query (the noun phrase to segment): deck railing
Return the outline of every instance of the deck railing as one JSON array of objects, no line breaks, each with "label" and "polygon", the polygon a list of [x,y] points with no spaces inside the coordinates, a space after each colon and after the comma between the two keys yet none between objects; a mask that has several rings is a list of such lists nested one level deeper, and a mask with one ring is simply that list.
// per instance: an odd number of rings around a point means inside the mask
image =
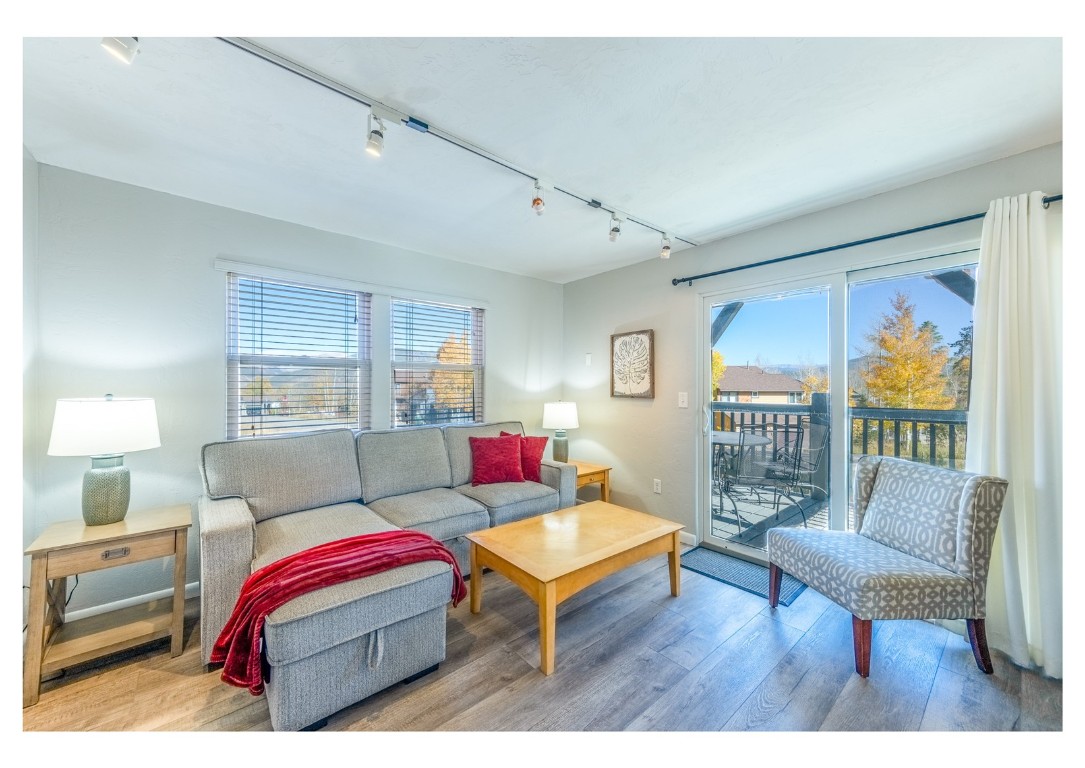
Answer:
[{"label": "deck railing", "polygon": [[967,434],[967,411],[877,408],[852,408],[850,412],[852,427],[852,453],[892,456],[954,469],[963,469]]},{"label": "deck railing", "polygon": [[[963,469],[967,434],[967,411],[878,408],[850,408],[851,463],[864,454],[896,457],[955,469]],[[829,424],[827,397],[815,394],[814,403],[797,405],[726,402],[712,402],[712,427],[717,430],[737,430],[750,425],[774,425],[775,429],[787,430],[796,427],[805,417],[816,423]],[[828,490],[830,454],[827,450],[819,466],[809,480],[813,488]],[[821,515],[820,519],[808,521],[812,527],[828,527],[828,515]],[[849,502],[846,525],[849,531],[854,527],[854,513]],[[808,495],[815,499],[825,499],[825,493],[814,492]],[[834,439],[830,433],[829,443]]]},{"label": "deck railing", "polygon": [[[963,469],[967,434],[967,410],[945,410],[879,408],[850,408],[852,456],[865,454],[891,456],[956,469]],[[712,402],[712,427],[717,430],[737,430],[746,425],[772,424],[785,429],[797,425],[803,417],[828,421],[827,401],[815,397],[815,404],[770,404],[727,402]]]}]

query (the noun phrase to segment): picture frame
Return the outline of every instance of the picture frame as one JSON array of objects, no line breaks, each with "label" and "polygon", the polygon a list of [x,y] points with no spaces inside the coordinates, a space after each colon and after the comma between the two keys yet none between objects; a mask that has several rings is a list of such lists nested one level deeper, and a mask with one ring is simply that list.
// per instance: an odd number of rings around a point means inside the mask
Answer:
[{"label": "picture frame", "polygon": [[631,332],[615,334],[611,335],[611,396],[623,398],[654,398],[654,331],[649,329]]}]

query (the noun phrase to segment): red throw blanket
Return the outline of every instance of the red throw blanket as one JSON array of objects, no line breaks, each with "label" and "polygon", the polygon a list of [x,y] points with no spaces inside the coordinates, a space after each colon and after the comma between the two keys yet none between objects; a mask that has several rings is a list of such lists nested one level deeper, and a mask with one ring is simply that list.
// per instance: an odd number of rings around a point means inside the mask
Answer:
[{"label": "red throw blanket", "polygon": [[428,534],[415,531],[391,531],[352,537],[330,542],[293,554],[259,569],[247,578],[231,615],[214,646],[210,658],[212,663],[225,662],[221,680],[238,687],[247,687],[254,696],[264,692],[260,650],[263,625],[268,614],[292,599],[311,591],[400,566],[428,560],[442,560],[451,564],[453,569],[452,603],[455,607],[466,596],[467,590],[455,558],[445,546]]}]

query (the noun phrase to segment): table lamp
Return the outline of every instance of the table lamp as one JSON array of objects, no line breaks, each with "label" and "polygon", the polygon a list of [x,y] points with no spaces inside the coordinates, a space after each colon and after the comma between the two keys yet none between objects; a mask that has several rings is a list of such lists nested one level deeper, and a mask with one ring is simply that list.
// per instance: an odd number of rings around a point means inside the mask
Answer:
[{"label": "table lamp", "polygon": [[560,401],[544,403],[544,410],[542,428],[556,430],[553,445],[553,460],[561,462],[568,462],[568,443],[566,435],[566,429],[579,428],[576,403]]},{"label": "table lamp", "polygon": [[130,498],[130,476],[128,468],[123,465],[123,453],[160,447],[160,440],[155,405],[153,398],[115,398],[108,394],[101,398],[70,398],[57,400],[48,453],[52,456],[90,456],[92,466],[84,474],[82,489],[82,513],[86,525],[105,525],[123,520],[127,512]]}]

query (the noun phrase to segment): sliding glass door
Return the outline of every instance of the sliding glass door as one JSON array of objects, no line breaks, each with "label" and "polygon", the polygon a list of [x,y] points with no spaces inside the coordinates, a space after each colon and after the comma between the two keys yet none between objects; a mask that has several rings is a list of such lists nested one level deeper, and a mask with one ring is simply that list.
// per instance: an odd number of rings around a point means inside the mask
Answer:
[{"label": "sliding glass door", "polygon": [[704,545],[765,563],[765,533],[774,526],[797,526],[840,530],[854,528],[851,494],[852,465],[864,454],[883,455],[956,468],[963,468],[971,365],[972,304],[975,287],[975,251],[965,251],[858,271],[843,272],[769,293],[763,285],[704,298],[705,420],[702,437],[702,537]]},{"label": "sliding glass door", "polygon": [[828,286],[817,286],[774,294],[729,298],[712,304],[709,310],[710,336],[707,365],[710,370],[707,466],[709,497],[705,542],[759,561],[764,557],[765,533],[774,526],[828,527],[829,357]]}]

